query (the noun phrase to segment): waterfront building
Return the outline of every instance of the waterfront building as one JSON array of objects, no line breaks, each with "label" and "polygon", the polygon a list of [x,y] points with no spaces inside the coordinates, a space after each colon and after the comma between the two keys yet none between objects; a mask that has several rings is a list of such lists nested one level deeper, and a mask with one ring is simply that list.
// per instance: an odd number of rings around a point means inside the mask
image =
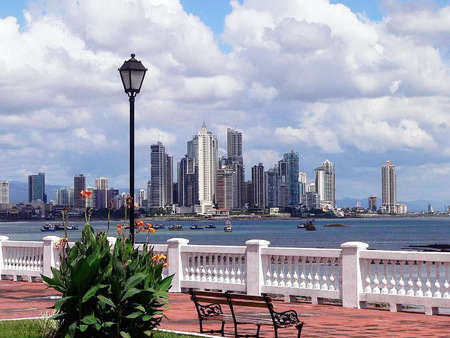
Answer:
[{"label": "waterfront building", "polygon": [[300,203],[303,204],[304,204],[304,200],[306,192],[307,178],[307,176],[305,172],[299,172],[299,177],[298,177],[300,193]]},{"label": "waterfront building", "polygon": [[320,197],[318,193],[314,191],[309,191],[311,192],[306,192],[305,199],[305,205],[307,210],[316,209],[320,209],[321,205],[320,201]]},{"label": "waterfront building", "polygon": [[188,207],[192,208],[199,203],[198,192],[198,167],[196,158],[185,155],[177,165],[178,189],[178,205],[181,207]]},{"label": "waterfront building", "polygon": [[276,167],[270,169],[264,173],[264,182],[265,186],[264,190],[265,194],[265,207],[274,208],[279,206],[278,201],[279,184],[278,175],[278,170]]},{"label": "waterfront building", "polygon": [[58,205],[69,206],[73,205],[74,195],[74,188],[70,187],[71,188],[61,188],[56,190],[56,204]]},{"label": "waterfront building", "polygon": [[137,200],[138,206],[142,208],[146,208],[147,206],[147,190],[143,188],[139,188],[137,194]]},{"label": "waterfront building", "polygon": [[396,200],[397,196],[396,175],[396,170],[395,166],[388,160],[385,165],[381,166],[382,182],[382,210],[387,213],[396,213]]},{"label": "waterfront building", "polygon": [[297,152],[292,150],[290,153],[286,153],[283,157],[278,163],[278,172],[280,184],[279,186],[280,190],[279,197],[279,206],[284,207],[294,207],[300,205],[300,185],[298,180],[299,170],[299,157]]},{"label": "waterfront building", "polygon": [[220,209],[232,209],[234,205],[234,200],[235,194],[234,194],[236,175],[232,168],[232,167],[225,166],[217,170],[217,207]]},{"label": "waterfront building", "polygon": [[204,122],[201,129],[198,133],[198,165],[199,187],[199,198],[200,206],[196,209],[202,214],[206,214],[209,210],[213,208],[216,201],[217,185],[218,154],[218,142],[217,137],[207,130],[205,123]]},{"label": "waterfront building", "polygon": [[254,205],[253,198],[253,185],[252,181],[246,181],[244,184],[244,201],[246,205],[246,207]]},{"label": "waterfront building", "polygon": [[315,169],[315,187],[316,191],[319,195],[322,208],[323,207],[331,207],[333,210],[336,206],[335,193],[335,169],[333,164],[328,160],[327,160],[322,163],[322,166]]},{"label": "waterfront building", "polygon": [[369,212],[376,212],[377,210],[377,197],[373,195],[371,195],[368,199],[368,208]]},{"label": "waterfront building", "polygon": [[42,202],[47,203],[47,196],[45,192],[45,173],[39,173],[36,175],[29,175],[28,178],[28,202],[32,203],[33,202]]},{"label": "waterfront building", "polygon": [[79,175],[74,176],[74,188],[73,195],[74,193],[73,201],[73,205],[75,209],[80,209],[84,208],[84,201],[80,194],[81,191],[86,190],[86,178],[83,174],[79,174]]},{"label": "waterfront building", "polygon": [[10,201],[10,196],[9,181],[5,180],[1,180],[3,181],[0,181],[0,204],[7,203],[11,202]]},{"label": "waterfront building", "polygon": [[242,144],[242,132],[228,128],[227,131],[227,150],[228,162],[225,164],[234,171],[236,177],[234,181],[233,194],[233,209],[240,209],[244,207],[244,192],[245,172],[245,168],[243,163]]},{"label": "waterfront building", "polygon": [[253,198],[254,206],[264,209],[266,205],[265,200],[266,195],[265,191],[264,170],[264,164],[260,163],[252,167],[252,184]]},{"label": "waterfront building", "polygon": [[108,204],[108,195],[107,197],[109,186],[109,179],[104,177],[99,177],[95,179],[95,190],[96,188],[95,195],[96,195],[94,199],[95,199],[94,208],[99,209],[106,208]]},{"label": "waterfront building", "polygon": [[156,142],[158,143],[151,146],[151,154],[150,173],[152,185],[151,187],[150,208],[164,208],[169,205],[173,205],[173,158],[166,153],[165,148],[161,142]]},{"label": "waterfront building", "polygon": [[91,196],[84,198],[84,208],[90,208],[94,209],[96,205],[96,187],[86,187],[86,189],[84,189],[90,192],[91,192]]}]

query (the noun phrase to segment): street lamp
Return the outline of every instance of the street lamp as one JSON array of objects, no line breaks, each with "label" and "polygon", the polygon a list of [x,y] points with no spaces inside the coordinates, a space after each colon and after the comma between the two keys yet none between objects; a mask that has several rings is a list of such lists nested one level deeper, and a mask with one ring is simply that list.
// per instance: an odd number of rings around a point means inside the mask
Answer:
[{"label": "street lamp", "polygon": [[131,58],[122,65],[119,70],[125,93],[128,95],[130,104],[130,123],[129,127],[130,141],[129,147],[130,164],[129,185],[131,201],[130,206],[130,240],[134,245],[134,234],[135,230],[134,217],[134,168],[135,164],[134,153],[134,147],[135,143],[134,138],[134,108],[135,96],[139,93],[147,70],[140,61],[135,59],[135,54],[131,54]]}]

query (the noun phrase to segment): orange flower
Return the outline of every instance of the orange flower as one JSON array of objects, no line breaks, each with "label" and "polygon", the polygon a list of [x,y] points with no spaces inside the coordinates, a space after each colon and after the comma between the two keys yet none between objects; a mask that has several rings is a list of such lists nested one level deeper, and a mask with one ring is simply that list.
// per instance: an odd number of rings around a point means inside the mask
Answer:
[{"label": "orange flower", "polygon": [[139,227],[143,227],[144,225],[144,224],[142,220],[138,220],[137,222],[136,220],[136,226]]},{"label": "orange flower", "polygon": [[119,223],[117,226],[117,233],[120,233],[120,231],[125,229],[126,228],[121,225]]},{"label": "orange flower", "polygon": [[80,196],[84,199],[85,199],[91,196],[92,194],[92,192],[91,191],[83,190],[81,191],[80,192]]},{"label": "orange flower", "polygon": [[149,228],[153,228],[153,225],[149,224],[151,223],[146,223],[147,227]]},{"label": "orange flower", "polygon": [[170,265],[168,263],[164,263],[163,266],[163,268],[166,268]]},{"label": "orange flower", "polygon": [[151,233],[155,233],[156,230],[153,228],[150,227],[146,230]]}]

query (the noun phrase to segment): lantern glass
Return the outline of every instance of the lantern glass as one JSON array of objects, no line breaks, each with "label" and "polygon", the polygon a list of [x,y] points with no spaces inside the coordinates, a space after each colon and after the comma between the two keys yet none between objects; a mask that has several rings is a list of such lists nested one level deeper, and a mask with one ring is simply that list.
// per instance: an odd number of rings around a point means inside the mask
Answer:
[{"label": "lantern glass", "polygon": [[122,66],[119,70],[123,85],[126,93],[139,93],[147,70],[142,64],[142,63],[134,58],[135,54],[131,54],[132,58],[129,60],[124,62]]}]

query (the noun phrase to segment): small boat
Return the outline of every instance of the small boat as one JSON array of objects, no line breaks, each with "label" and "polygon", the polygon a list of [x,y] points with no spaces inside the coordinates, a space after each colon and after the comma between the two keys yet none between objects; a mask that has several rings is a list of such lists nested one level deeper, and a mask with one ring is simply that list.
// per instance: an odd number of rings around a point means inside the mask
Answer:
[{"label": "small boat", "polygon": [[225,222],[224,231],[227,232],[232,232],[232,227],[231,222],[232,221],[228,220]]},{"label": "small boat", "polygon": [[189,227],[191,228],[189,229],[194,230],[203,230],[203,226],[199,225],[193,225]]},{"label": "small boat", "polygon": [[43,226],[40,230],[41,232],[56,231],[55,227],[51,227],[47,225]]},{"label": "small boat", "polygon": [[[42,227],[41,231],[59,231],[64,230],[64,224],[60,223],[47,223]],[[78,230],[78,226],[74,225],[67,225],[67,230]]]},{"label": "small boat", "polygon": [[305,222],[303,222],[297,225],[298,228],[302,228],[308,231],[312,231],[316,230],[315,225],[315,221],[313,220],[309,220]]},{"label": "small boat", "polygon": [[157,229],[165,229],[165,225],[161,224],[156,224],[152,226],[154,227],[152,228]]},{"label": "small boat", "polygon": [[209,224],[205,226],[205,228],[210,229],[214,229],[217,227],[213,224]]},{"label": "small boat", "polygon": [[182,231],[183,229],[182,225],[174,224],[176,225],[172,225],[167,228],[171,231]]}]

